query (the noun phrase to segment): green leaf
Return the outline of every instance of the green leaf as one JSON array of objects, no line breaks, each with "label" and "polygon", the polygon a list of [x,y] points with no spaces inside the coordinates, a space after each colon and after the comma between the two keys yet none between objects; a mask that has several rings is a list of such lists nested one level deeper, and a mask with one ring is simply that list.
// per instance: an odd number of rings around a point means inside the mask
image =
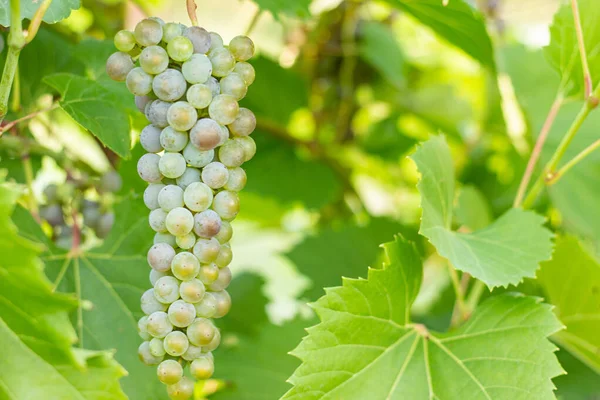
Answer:
[{"label": "green leaf", "polygon": [[312,0],[253,0],[259,6],[261,10],[271,12],[274,17],[278,19],[280,13],[295,17],[305,18],[310,15],[309,6]]},{"label": "green leaf", "polygon": [[589,368],[568,352],[561,349],[557,354],[559,361],[568,374],[554,378],[554,382],[557,387],[557,398],[560,400],[595,400],[600,398],[600,380],[595,372]]},{"label": "green leaf", "polygon": [[468,273],[487,284],[490,288],[512,284],[516,285],[525,277],[533,278],[540,262],[550,258],[552,249],[552,233],[542,226],[544,218],[533,212],[519,209],[511,209],[486,228],[470,233],[459,233],[451,230],[453,214],[454,186],[454,168],[449,148],[443,136],[437,136],[424,143],[412,157],[422,175],[418,188],[421,194],[421,202],[423,211],[420,232],[424,236],[435,246],[439,254],[449,260],[455,268]]},{"label": "green leaf", "polygon": [[384,0],[389,4],[410,14],[422,23],[428,26],[441,37],[471,56],[490,69],[495,70],[495,65],[491,41],[486,29],[483,17],[463,0],[450,0],[448,5],[444,6],[442,0]]},{"label": "green leaf", "polygon": [[560,329],[560,324],[552,312],[550,305],[542,304],[536,298],[520,296],[503,295],[490,298],[479,307],[468,322],[457,330],[444,334],[430,332],[423,325],[411,324],[409,312],[421,284],[422,265],[414,246],[403,239],[397,237],[394,242],[383,244],[388,259],[381,269],[369,269],[368,279],[343,279],[343,286],[328,289],[327,294],[313,305],[321,320],[320,324],[307,330],[309,334],[292,353],[304,362],[289,380],[295,386],[282,399],[334,399],[357,398],[388,399],[470,399],[505,400],[554,399],[552,378],[563,372],[554,354],[556,348],[545,338]]},{"label": "green leaf", "polygon": [[376,70],[390,83],[398,89],[402,88],[404,81],[403,66],[404,68],[404,56],[393,33],[389,27],[379,22],[369,22],[361,25],[361,36],[359,44],[359,55]]},{"label": "green leaf", "polygon": [[565,237],[558,240],[552,260],[543,264],[538,277],[548,296],[548,300],[556,306],[555,312],[562,323],[566,324],[566,329],[558,333],[553,337],[561,346],[571,352],[583,362],[600,374],[600,320],[600,264],[589,254],[585,251],[577,239],[573,237]]},{"label": "green leaf", "polygon": [[474,186],[466,186],[460,189],[455,210],[455,218],[458,223],[467,227],[471,230],[483,229],[491,223],[493,219],[490,207],[487,201],[481,192]]},{"label": "green leaf", "polygon": [[[43,21],[52,24],[66,18],[70,15],[71,11],[80,8],[80,0],[54,0],[44,14]],[[40,0],[21,0],[21,20],[26,19],[31,19],[43,1]],[[10,26],[10,0],[0,0],[0,24],[6,27]]]},{"label": "green leaf", "polygon": [[120,101],[119,97],[108,91],[100,84],[92,80],[71,74],[61,73],[45,77],[44,82],[55,88],[61,95],[60,105],[73,119],[97,137],[105,145],[121,157],[127,159],[130,155],[130,128],[128,115],[118,106]]},{"label": "green leaf", "polygon": [[[558,71],[561,77],[560,90],[566,94],[583,98],[584,92],[583,71],[571,3],[565,3],[555,16],[550,30],[551,34],[551,44],[545,48],[546,55],[554,69]],[[595,0],[578,0],[583,36],[592,80],[597,83],[600,78],[600,55],[597,50],[597,44],[600,40],[600,27],[597,22],[600,18],[600,10]]]}]

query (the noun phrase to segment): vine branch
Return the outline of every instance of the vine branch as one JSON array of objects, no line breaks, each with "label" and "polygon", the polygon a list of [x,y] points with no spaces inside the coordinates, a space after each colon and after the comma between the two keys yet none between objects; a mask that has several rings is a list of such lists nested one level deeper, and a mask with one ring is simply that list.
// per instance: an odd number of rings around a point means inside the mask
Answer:
[{"label": "vine branch", "polygon": [[593,85],[592,79],[588,62],[587,57],[582,26],[581,21],[578,4],[578,0],[571,0],[571,3],[577,39],[578,43],[582,66],[584,83],[585,91],[585,99],[587,99],[592,95]]},{"label": "vine branch", "polygon": [[33,118],[40,114],[51,111],[57,108],[58,104],[56,103],[51,106],[47,108],[41,109],[33,112],[27,115],[13,121],[9,122],[0,128],[0,136],[11,129],[16,125],[22,122]]},{"label": "vine branch", "polygon": [[583,150],[552,175],[547,177],[546,182],[547,185],[553,185],[561,178],[572,168],[583,160],[597,149],[600,148],[600,140],[597,140],[589,146]]}]

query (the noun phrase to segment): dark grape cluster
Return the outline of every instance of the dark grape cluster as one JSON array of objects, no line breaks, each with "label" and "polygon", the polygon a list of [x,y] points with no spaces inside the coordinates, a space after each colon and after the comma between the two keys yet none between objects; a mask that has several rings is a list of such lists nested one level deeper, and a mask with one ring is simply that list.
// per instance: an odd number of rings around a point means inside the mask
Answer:
[{"label": "dark grape cluster", "polygon": [[138,351],[141,360],[148,365],[157,365],[158,379],[166,385],[171,399],[189,399],[193,393],[193,381],[186,376],[185,369],[189,367],[189,375],[196,379],[209,379],[214,372],[213,352],[219,344],[222,335],[211,319],[225,316],[231,307],[231,299],[226,290],[231,280],[230,265],[232,254],[229,242],[233,233],[231,223],[238,213],[240,204],[238,193],[246,185],[246,173],[240,166],[254,156],[257,146],[249,135],[255,130],[256,118],[251,111],[238,105],[255,78],[254,68],[246,61],[254,55],[254,43],[246,36],[237,36],[226,47],[219,35],[196,26],[187,27],[178,23],[165,23],[157,17],[140,21],[133,31],[119,31],[115,37],[115,45],[119,51],[108,58],[106,70],[112,79],[125,82],[129,91],[135,95],[135,103],[150,122],[141,132],[140,144],[148,152],[140,158],[137,166],[140,177],[149,184],[144,193],[144,203],[150,209],[149,224],[155,232],[154,244],[147,253],[152,287],[142,295],[141,304],[145,316],[139,320],[140,334],[144,340]]}]

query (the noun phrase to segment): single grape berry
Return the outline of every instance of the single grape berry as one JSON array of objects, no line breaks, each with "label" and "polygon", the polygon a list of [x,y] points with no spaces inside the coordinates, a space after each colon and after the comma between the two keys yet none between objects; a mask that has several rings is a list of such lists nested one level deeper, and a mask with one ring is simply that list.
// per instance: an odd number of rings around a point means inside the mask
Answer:
[{"label": "single grape berry", "polygon": [[173,360],[163,360],[157,368],[157,374],[158,378],[162,383],[170,385],[175,384],[181,380],[183,376],[183,369],[181,365],[177,361]]},{"label": "single grape berry", "polygon": [[108,76],[112,79],[116,81],[125,81],[130,71],[134,69],[134,64],[131,58],[128,54],[122,52],[118,52],[113,54],[108,58],[106,66],[106,71]]},{"label": "single grape berry", "polygon": [[153,77],[149,74],[139,67],[135,67],[127,74],[126,81],[126,85],[128,89],[132,94],[140,96],[148,94],[152,89]]},{"label": "single grape berry", "polygon": [[134,31],[134,35],[136,40],[140,45],[145,46],[151,46],[160,43],[163,33],[161,24],[157,21],[149,18],[141,21],[137,24]]},{"label": "single grape berry", "polygon": [[194,49],[194,53],[199,53],[203,54],[207,52],[210,48],[211,42],[211,38],[208,32],[203,28],[195,26],[192,26],[185,29],[182,35],[186,37],[192,42]]},{"label": "single grape berry", "polygon": [[136,44],[136,40],[134,35],[132,32],[125,30],[121,30],[115,35],[114,40],[115,47],[120,51],[126,53],[130,51],[134,48]]},{"label": "single grape berry", "polygon": [[179,62],[183,62],[187,60],[192,56],[194,49],[192,42],[187,38],[183,36],[177,36],[170,40],[167,46],[167,51],[169,56],[174,60]]},{"label": "single grape berry", "polygon": [[237,36],[232,39],[229,45],[229,49],[237,61],[246,61],[251,58],[254,54],[254,44],[251,39],[246,36]]},{"label": "single grape berry", "polygon": [[184,173],[180,177],[175,180],[178,186],[185,190],[187,187],[193,183],[200,182],[201,180],[200,170],[196,169],[198,168],[187,167]]},{"label": "single grape berry", "polygon": [[205,151],[211,150],[218,146],[221,140],[222,131],[220,126],[215,120],[208,118],[202,118],[195,123],[190,132],[190,143],[194,145],[198,150]]},{"label": "single grape berry", "polygon": [[164,101],[175,101],[179,99],[184,95],[187,88],[187,85],[182,73],[174,69],[168,69],[163,72],[155,76],[152,82],[152,89],[155,95],[160,99]]},{"label": "single grape berry", "polygon": [[156,46],[150,46],[143,49],[139,58],[140,65],[143,70],[149,74],[155,75],[160,73],[164,71],[168,67],[169,61],[169,56],[165,50],[162,47],[154,45]]}]

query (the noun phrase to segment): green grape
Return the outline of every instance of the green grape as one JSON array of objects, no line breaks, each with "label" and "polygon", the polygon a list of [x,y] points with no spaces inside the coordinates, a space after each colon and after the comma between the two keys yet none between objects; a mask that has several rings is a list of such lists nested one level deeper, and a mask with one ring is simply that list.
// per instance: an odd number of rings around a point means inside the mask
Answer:
[{"label": "green grape", "polygon": [[134,30],[134,35],[136,40],[140,45],[145,46],[150,46],[158,44],[162,38],[162,25],[157,21],[149,18],[141,21],[137,24]]},{"label": "green grape", "polygon": [[190,365],[190,372],[194,378],[201,380],[209,379],[213,375],[214,371],[214,362],[212,358],[207,356],[204,356],[199,358],[192,361]]},{"label": "green grape", "polygon": [[193,106],[188,103],[184,101],[178,101],[173,104],[169,109],[167,113],[167,119],[170,126],[179,131],[186,131],[192,128],[197,121],[198,117],[198,112]]},{"label": "green grape", "polygon": [[166,353],[166,352],[164,348],[163,340],[158,338],[152,338],[149,343],[149,350],[152,355],[158,357],[163,357]]},{"label": "green grape", "polygon": [[219,161],[227,167],[232,168],[238,167],[243,164],[246,154],[243,146],[239,143],[233,140],[227,140],[219,149]]},{"label": "green grape", "polygon": [[167,391],[168,395],[171,400],[189,400],[193,396],[194,390],[194,382],[190,379],[184,376],[180,381],[175,384],[169,385],[167,387]]},{"label": "green grape", "polygon": [[230,131],[233,135],[238,136],[248,136],[255,130],[256,126],[256,118],[254,114],[249,109],[245,108],[240,108],[237,116],[233,122],[228,125]]},{"label": "green grape", "polygon": [[224,186],[227,182],[229,178],[229,172],[226,166],[219,162],[212,162],[205,166],[201,174],[203,182],[208,186],[213,189],[218,189]]},{"label": "green grape", "polygon": [[219,242],[220,244],[224,244],[230,241],[232,237],[233,233],[233,230],[230,223],[227,221],[222,221],[222,223],[221,228],[219,232],[215,237]]},{"label": "green grape", "polygon": [[159,161],[159,169],[161,174],[166,177],[174,179],[182,175],[185,171],[186,167],[186,163],[184,157],[179,153],[169,152],[165,152]]},{"label": "green grape", "polygon": [[143,293],[141,300],[141,309],[146,315],[150,315],[158,311],[164,311],[168,308],[166,305],[159,302],[156,298],[154,293],[154,289],[150,289]]},{"label": "green grape", "polygon": [[187,351],[182,355],[182,358],[187,361],[193,361],[193,360],[201,357],[208,354],[209,353],[203,353],[201,347],[190,344],[188,347]]},{"label": "green grape", "polygon": [[166,217],[165,224],[168,231],[175,236],[180,236],[189,234],[192,230],[194,226],[194,219],[193,214],[186,208],[182,207],[178,207],[171,210]]},{"label": "green grape", "polygon": [[137,164],[138,175],[139,175],[141,179],[149,183],[159,183],[163,177],[159,169],[159,164],[161,157],[156,154],[151,153],[147,153],[142,156],[139,160]]},{"label": "green grape", "polygon": [[256,153],[256,144],[254,140],[250,137],[248,136],[242,136],[240,137],[235,137],[233,140],[239,144],[244,148],[244,161],[246,162],[252,159]]},{"label": "green grape", "polygon": [[[216,318],[221,318],[227,314],[230,310],[231,306],[231,298],[229,294],[226,290],[216,292],[212,292],[215,298],[217,303],[216,308],[216,312],[213,317]],[[211,351],[215,349],[209,350],[204,351]]]},{"label": "green grape", "polygon": [[223,268],[227,266],[231,263],[233,256],[230,246],[227,244],[223,244],[220,249],[220,251],[215,262],[220,268]]},{"label": "green grape", "polygon": [[125,53],[121,52],[116,52],[111,55],[108,59],[106,65],[106,71],[108,76],[112,79],[119,82],[125,81],[129,73],[134,69],[134,65],[133,61],[129,55]]},{"label": "green grape", "polygon": [[155,269],[151,269],[149,279],[152,286],[154,286],[158,280],[159,279],[165,276],[170,276],[170,270],[168,271],[159,271]]},{"label": "green grape", "polygon": [[227,190],[237,192],[241,191],[245,187],[247,180],[247,176],[244,170],[240,167],[238,167],[229,169],[229,177],[227,182],[224,187]]},{"label": "green grape", "polygon": [[145,111],[145,115],[149,122],[159,128],[164,128],[168,126],[167,113],[172,103],[160,100],[153,100],[148,106]]},{"label": "green grape", "polygon": [[213,194],[211,189],[205,184],[201,182],[194,182],[187,187],[184,192],[183,196],[183,200],[186,207],[192,211],[196,212],[200,212],[205,210],[209,208],[212,203],[213,198]]},{"label": "green grape", "polygon": [[220,244],[218,240],[214,238],[209,239],[205,239],[199,238],[193,248],[193,254],[197,257],[200,262],[204,264],[211,263],[216,259],[219,253],[220,249]]},{"label": "green grape", "polygon": [[169,64],[169,55],[162,47],[154,45],[156,46],[150,46],[143,49],[139,58],[140,65],[143,70],[149,74],[155,75],[160,73],[166,70]]},{"label": "green grape", "polygon": [[220,86],[219,82],[216,78],[211,76],[208,79],[204,84],[208,86],[211,90],[213,98],[218,95],[220,94]]},{"label": "green grape", "polygon": [[[193,322],[196,317],[196,313],[195,309],[193,305],[182,300],[178,300],[169,306],[168,312],[169,318],[172,324],[177,327],[182,328],[189,326]],[[182,355],[185,350],[180,354],[176,355]]]},{"label": "green grape", "polygon": [[163,27],[163,36],[162,40],[166,43],[170,43],[170,41],[177,37],[182,35],[183,30],[181,24],[177,23],[169,22],[171,23],[166,23]]},{"label": "green grape", "polygon": [[249,37],[240,35],[232,39],[229,45],[229,49],[237,61],[246,61],[251,58],[254,54],[255,49],[252,41]]},{"label": "green grape", "polygon": [[183,62],[187,60],[192,56],[194,49],[192,42],[186,37],[182,36],[177,36],[172,39],[168,44],[167,49],[168,55],[174,60],[178,62]]},{"label": "green grape", "polygon": [[146,341],[151,339],[151,337],[147,330],[147,325],[148,317],[146,316],[142,316],[138,321],[138,332],[141,338]]},{"label": "green grape", "polygon": [[216,315],[217,309],[217,301],[213,294],[209,292],[206,292],[203,297],[201,302],[193,304],[196,310],[197,317],[208,318],[212,318],[215,313]]},{"label": "green grape", "polygon": [[179,291],[180,292],[180,296],[184,301],[188,303],[193,304],[197,303],[201,301],[205,293],[205,286],[200,280],[196,279],[192,279],[192,280],[181,283]]},{"label": "green grape", "polygon": [[218,123],[212,119],[208,118],[202,118],[196,122],[190,131],[190,142],[198,149],[202,151],[207,151],[217,147],[221,139],[222,132]]},{"label": "green grape", "polygon": [[239,101],[245,97],[248,89],[244,80],[240,74],[233,72],[228,75],[222,78],[220,82],[221,93],[231,95]]},{"label": "green grape", "polygon": [[[91,201],[85,199],[82,208],[82,213],[84,220],[84,224],[90,227],[95,228],[97,225],[101,215],[100,203]],[[62,216],[62,209],[61,214]]]},{"label": "green grape", "polygon": [[164,211],[168,212],[175,208],[179,207],[183,207],[184,203],[184,198],[183,196],[184,192],[182,188],[176,185],[166,185],[159,191],[157,199],[159,205]]},{"label": "green grape", "polygon": [[240,202],[239,197],[237,193],[232,191],[223,190],[217,194],[214,198],[212,206],[219,216],[224,220],[233,220],[237,215],[239,211],[240,206]]},{"label": "green grape", "polygon": [[162,130],[159,135],[159,143],[162,148],[166,151],[171,152],[178,152],[184,149],[188,142],[188,134],[185,132],[176,130],[171,127],[172,126],[168,126]]},{"label": "green grape", "polygon": [[178,236],[176,238],[176,242],[178,246],[182,249],[187,250],[192,249],[196,241],[196,237],[194,232],[187,233],[189,234]]},{"label": "green grape", "polygon": [[220,125],[221,129],[221,132],[219,144],[218,146],[221,146],[227,142],[229,138],[229,130],[226,126]]},{"label": "green grape", "polygon": [[179,252],[174,258],[171,265],[171,269],[174,276],[182,281],[188,281],[194,279],[200,270],[200,264],[198,260],[192,253],[188,252]]},{"label": "green grape", "polygon": [[221,219],[215,211],[211,210],[206,210],[196,214],[194,217],[195,222],[194,227],[194,231],[199,237],[204,238],[210,238],[214,236],[219,232],[221,225]]},{"label": "green grape", "polygon": [[164,232],[167,230],[166,227],[165,222],[167,215],[165,211],[159,208],[154,210],[150,212],[149,217],[149,224],[152,229],[156,232]]},{"label": "green grape", "polygon": [[164,20],[161,19],[161,18],[154,16],[153,17],[149,17],[148,19],[158,22],[161,26],[162,28],[165,24]]},{"label": "green grape", "polygon": [[133,32],[125,30],[121,30],[115,35],[114,40],[115,47],[121,52],[125,52],[126,53],[130,51],[134,48],[136,44],[136,40]]},{"label": "green grape", "polygon": [[222,38],[218,33],[214,32],[209,32],[210,38],[211,38],[211,42],[209,52],[215,49],[224,47],[224,43]]},{"label": "green grape", "polygon": [[150,351],[149,346],[149,342],[145,341],[139,346],[138,351],[138,355],[140,360],[146,365],[158,365],[163,359],[163,357],[157,357],[151,354]]},{"label": "green grape", "polygon": [[175,277],[171,276],[164,276],[156,281],[154,288],[154,295],[158,301],[164,304],[171,304],[179,298],[179,281]]},{"label": "green grape", "polygon": [[206,352],[211,352],[213,351],[219,346],[221,339],[220,331],[217,330],[211,342],[207,345],[203,346],[203,351]]},{"label": "green grape", "polygon": [[143,197],[144,204],[151,210],[159,208],[158,195],[161,189],[166,185],[158,183],[155,183],[148,185],[144,192]]},{"label": "green grape", "polygon": [[218,292],[226,289],[230,284],[232,279],[232,275],[231,271],[227,266],[219,270],[217,279],[209,285],[209,289],[213,292]]},{"label": "green grape", "polygon": [[171,263],[176,254],[175,250],[170,244],[166,243],[157,243],[152,246],[149,250],[147,254],[147,260],[149,265],[156,271],[165,272],[169,271]]},{"label": "green grape", "polygon": [[156,233],[153,240],[153,244],[165,243],[168,244],[173,247],[176,247],[176,238],[172,235],[168,233]]},{"label": "green grape", "polygon": [[182,73],[186,81],[192,84],[201,84],[207,82],[212,72],[213,68],[210,59],[206,55],[202,54],[194,54],[187,61],[182,64]]},{"label": "green grape", "polygon": [[108,212],[101,215],[98,221],[95,232],[99,239],[103,239],[107,237],[114,224],[115,220],[115,214],[112,212]]},{"label": "green grape", "polygon": [[212,75],[216,77],[223,77],[227,75],[233,71],[235,64],[235,59],[231,52],[223,47],[215,49],[211,52],[209,57],[213,67]]},{"label": "green grape", "polygon": [[209,319],[201,318],[196,318],[191,325],[187,327],[186,332],[190,343],[197,346],[203,346],[207,345],[211,342],[215,335],[218,330],[214,325]]},{"label": "green grape", "polygon": [[234,123],[234,122],[238,116],[239,106],[234,96],[226,94],[221,94],[214,97],[208,108],[210,117],[218,123],[222,125],[228,125]]},{"label": "green grape", "polygon": [[195,183],[201,181],[200,170],[191,167],[187,167],[183,175],[176,179],[177,185],[181,187],[184,191],[190,184]]},{"label": "green grape", "polygon": [[209,106],[209,105],[212,100],[212,91],[210,87],[204,84],[194,84],[188,89],[186,94],[186,98],[189,104],[198,109],[203,109]]},{"label": "green grape", "polygon": [[161,129],[154,125],[148,125],[141,131],[140,138],[140,144],[147,152],[152,153],[157,153],[163,150],[161,145],[160,140]]},{"label": "green grape", "polygon": [[168,69],[156,76],[152,82],[152,89],[158,98],[164,101],[175,101],[181,98],[185,93],[187,88],[187,84],[181,72],[174,69]]},{"label": "green grape", "polygon": [[204,151],[200,150],[190,142],[183,150],[183,155],[187,163],[194,167],[201,168],[207,165],[213,160],[214,156],[214,150],[210,150]]},{"label": "green grape", "polygon": [[168,314],[162,311],[158,311],[151,314],[148,319],[147,329],[150,334],[154,337],[159,338],[163,338],[174,329],[168,318]]},{"label": "green grape", "polygon": [[197,277],[206,285],[210,285],[216,281],[219,275],[219,267],[214,263],[209,264],[201,265],[200,271]]},{"label": "green grape", "polygon": [[199,53],[204,54],[209,50],[211,43],[211,38],[208,32],[203,28],[195,26],[185,28],[183,35],[189,39],[192,43],[194,48],[194,53]]},{"label": "green grape", "polygon": [[244,80],[247,86],[249,86],[254,82],[255,78],[255,72],[254,67],[250,64],[246,62],[238,62],[235,66],[233,72],[240,74]]},{"label": "green grape", "polygon": [[143,113],[145,113],[146,107],[150,102],[154,100],[150,96],[146,95],[142,96],[135,96],[134,98],[135,104],[139,111]]},{"label": "green grape", "polygon": [[126,85],[128,89],[132,94],[140,96],[148,94],[152,91],[153,77],[147,73],[140,67],[136,67],[131,70],[127,75],[126,80]]},{"label": "green grape", "polygon": [[183,368],[177,361],[173,360],[164,360],[158,365],[157,370],[157,375],[159,380],[163,383],[169,385],[175,384],[179,382],[183,377]]},{"label": "green grape", "polygon": [[164,339],[164,348],[167,354],[177,357],[183,355],[187,350],[189,346],[189,342],[187,337],[184,332],[178,331],[173,331],[167,335]]}]

